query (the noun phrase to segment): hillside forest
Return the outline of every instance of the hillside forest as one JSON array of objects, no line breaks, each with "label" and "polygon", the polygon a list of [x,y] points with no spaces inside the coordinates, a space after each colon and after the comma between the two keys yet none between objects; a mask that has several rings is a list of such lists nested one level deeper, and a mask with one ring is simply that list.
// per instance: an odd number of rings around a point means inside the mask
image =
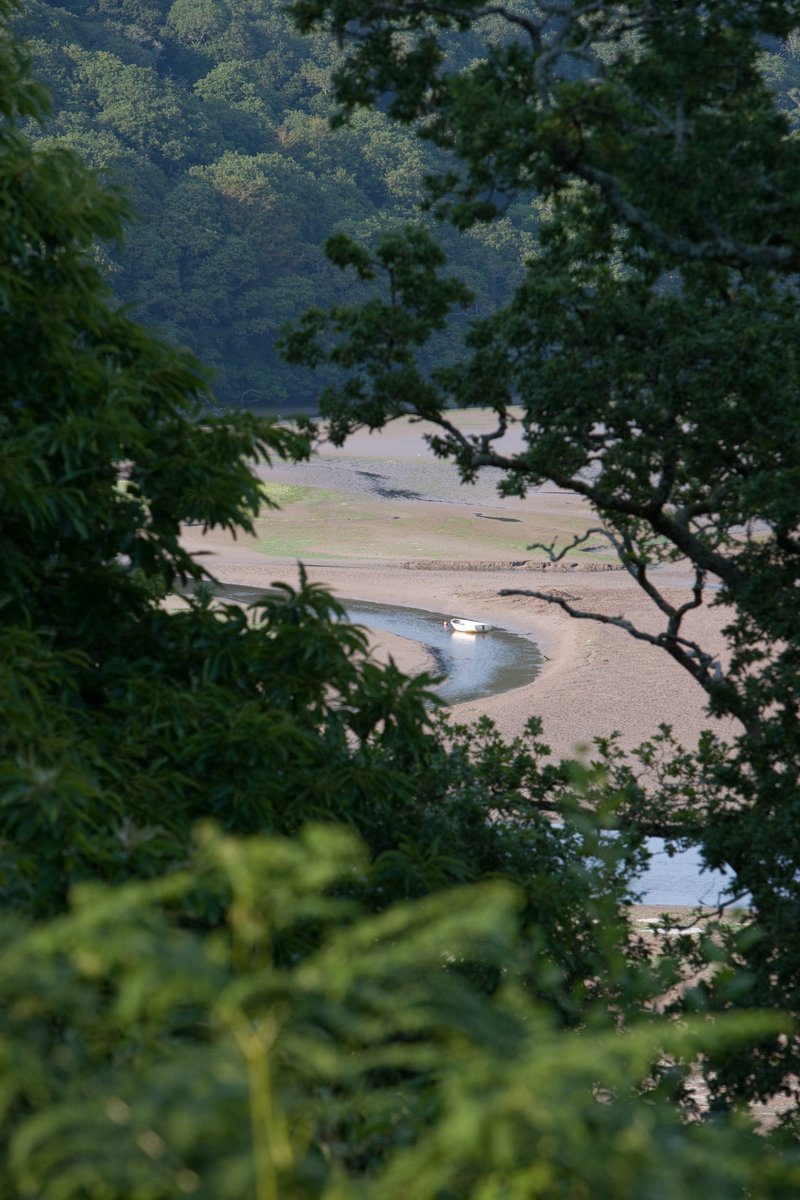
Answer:
[{"label": "hillside forest", "polygon": [[[419,218],[424,179],[442,166],[442,153],[378,111],[359,111],[347,128],[331,129],[332,73],[344,58],[333,39],[322,33],[299,36],[283,4],[273,0],[79,0],[67,5],[31,0],[15,27],[31,48],[35,72],[53,92],[54,114],[36,138],[70,147],[110,182],[127,190],[137,215],[127,226],[124,247],[107,248],[105,264],[116,296],[146,324],[195,353],[214,370],[213,388],[216,401],[279,412],[311,409],[320,382],[300,367],[288,368],[275,350],[279,330],[313,304],[351,303],[360,292],[328,263],[321,249],[326,238],[338,230],[368,244],[391,228]],[[454,269],[475,296],[465,318],[490,311],[507,300],[537,242],[538,206],[530,195],[508,199],[501,219],[458,237],[444,225],[437,230]],[[764,51],[763,66],[788,111],[796,112],[800,45],[774,42]],[[466,65],[481,52],[481,39],[468,32],[447,42],[455,66]],[[428,353],[440,360],[449,357],[458,326]]]},{"label": "hillside forest", "polygon": [[[378,233],[416,218],[424,177],[434,169],[440,155],[378,113],[361,113],[349,129],[330,128],[331,75],[341,57],[329,36],[300,37],[278,0],[80,0],[64,6],[32,0],[15,27],[31,48],[35,72],[53,92],[54,114],[36,138],[68,147],[133,199],[137,218],[127,226],[125,246],[107,249],[105,262],[115,293],[146,324],[195,353],[213,369],[216,401],[279,412],[307,408],[314,381],[305,370],[287,368],[276,352],[277,331],[311,304],[341,302],[358,294],[326,260],[321,245],[336,230],[372,242]],[[462,239],[446,236],[456,266],[475,294],[473,313],[491,308],[508,295],[535,243],[536,208],[526,203],[511,205],[504,221]],[[478,46],[468,38],[453,49],[467,62]]]}]

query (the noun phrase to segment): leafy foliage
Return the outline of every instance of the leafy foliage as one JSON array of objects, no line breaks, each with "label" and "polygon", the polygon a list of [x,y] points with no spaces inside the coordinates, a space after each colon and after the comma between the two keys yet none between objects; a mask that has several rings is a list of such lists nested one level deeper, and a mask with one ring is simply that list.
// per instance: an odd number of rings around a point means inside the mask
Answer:
[{"label": "leafy foliage", "polygon": [[[518,895],[498,881],[396,906],[375,917],[320,891],[365,872],[366,859],[356,840],[341,830],[311,826],[296,838],[235,841],[205,827],[193,863],[167,879],[110,889],[86,885],[76,890],[70,913],[33,927],[7,923],[0,943],[0,1053],[3,1063],[3,1189],[8,1195],[133,1200],[178,1196],[388,1198],[490,1197],[681,1196],[701,1185],[704,1197],[788,1197],[796,1192],[800,1169],[795,1152],[780,1155],[743,1120],[724,1125],[680,1125],[668,1096],[682,1070],[642,1102],[635,1096],[660,1056],[676,1062],[775,1028],[775,1019],[756,1016],[674,1026],[656,1020],[622,1035],[601,1018],[581,1035],[560,1031],[520,984],[525,951],[516,939]],[[173,914],[211,880],[224,905],[227,919],[206,937],[181,926]],[[274,947],[311,923],[322,933],[318,947],[298,961],[283,962]],[[463,968],[475,957],[502,967],[502,983],[491,998],[474,989]]]},{"label": "leafy foliage", "polygon": [[[302,435],[251,414],[214,418],[203,412],[207,383],[197,364],[114,309],[92,249],[96,239],[118,236],[123,208],[68,151],[27,142],[16,116],[37,114],[41,95],[24,84],[24,61],[7,49],[18,73],[1,81],[8,120],[0,129],[0,191],[4,212],[5,307],[0,316],[3,343],[0,470],[3,498],[0,657],[0,884],[6,905],[31,914],[60,911],[74,883],[156,876],[185,863],[194,822],[212,816],[225,831],[295,833],[310,820],[336,819],[360,831],[375,864],[361,891],[371,908],[502,873],[526,889],[525,935],[554,965],[549,991],[566,1020],[574,1020],[605,951],[596,920],[598,903],[611,910],[630,870],[609,877],[606,898],[594,898],[581,838],[550,823],[537,802],[552,780],[566,793],[570,783],[543,766],[535,736],[503,748],[488,727],[477,737],[437,729],[426,677],[414,681],[369,659],[364,633],[344,622],[342,608],[301,574],[298,588],[280,587],[249,612],[213,602],[205,570],[180,545],[183,522],[245,530],[266,499],[251,466],[259,460],[308,453]],[[214,892],[195,898],[191,919],[211,926],[219,917]],[[560,898],[539,886],[542,878],[563,880]],[[179,585],[188,593],[179,608],[164,598]],[[625,938],[624,922],[613,920],[614,938]],[[490,799],[505,820],[490,818]]]},{"label": "leafy foliage", "polygon": [[[800,508],[797,244],[799,155],[764,47],[791,33],[798,15],[795,3],[718,3],[551,4],[495,10],[496,23],[484,26],[482,6],[398,3],[377,6],[297,0],[293,10],[300,29],[328,30],[349,46],[335,79],[340,121],[362,107],[381,107],[453,156],[453,165],[430,183],[430,204],[462,230],[496,218],[508,201],[536,195],[547,210],[541,224],[541,246],[510,303],[472,325],[462,361],[430,370],[417,348],[442,322],[427,313],[457,294],[441,263],[412,297],[393,288],[389,241],[370,253],[335,242],[333,259],[381,282],[384,294],[364,305],[312,311],[287,339],[288,354],[298,362],[346,364],[350,378],[325,390],[321,406],[339,440],[360,422],[376,428],[400,413],[416,412],[440,425],[432,447],[457,463],[465,480],[487,465],[503,471],[501,491],[517,495],[547,480],[588,499],[622,563],[654,604],[656,632],[556,601],[577,617],[611,621],[665,650],[706,689],[711,715],[735,717],[742,732],[728,748],[707,736],[694,759],[680,757],[683,789],[671,788],[709,864],[731,871],[737,895],[750,894],[756,925],[735,956],[751,972],[752,990],[737,1002],[800,1008],[800,943],[797,939],[798,871],[798,588]],[[716,1071],[713,1085],[721,1102],[795,1086],[798,1047],[791,1041]],[[685,632],[686,618],[708,597],[731,608],[728,661],[723,665]],[[496,430],[478,437],[461,433],[449,409],[488,403],[497,413]],[[452,64],[449,38],[485,33],[484,53],[468,65]],[[691,581],[686,600],[667,592],[657,568],[682,563]],[[437,252],[406,234],[404,251],[421,277]],[[662,832],[664,808],[656,793],[650,812],[638,801],[637,819]],[[523,430],[524,450],[504,453],[501,437],[514,424]],[[707,990],[711,1006],[729,1002],[711,986]]]},{"label": "leafy foliage", "polygon": [[[245,529],[264,501],[251,464],[308,453],[305,438],[263,419],[202,415],[209,394],[202,369],[111,304],[94,245],[118,237],[124,209],[67,150],[25,138],[19,122],[40,117],[47,106],[14,42],[0,36],[0,204],[2,208],[2,554],[7,567],[0,586],[0,825],[4,914],[0,935],[3,1191],[22,1197],[298,1196],[389,1196],[478,1197],[610,1195],[682,1194],[699,1179],[706,1195],[787,1197],[797,1191],[798,1165],[777,1139],[756,1138],[748,1119],[684,1126],[678,1104],[692,1061],[743,1063],[742,1041],[791,1042],[791,1023],[771,1012],[671,1023],[646,1007],[679,972],[633,944],[621,909],[638,859],[639,837],[608,838],[619,804],[640,800],[639,784],[607,748],[607,764],[584,773],[543,763],[538,727],[506,746],[488,721],[473,729],[437,728],[426,686],[369,660],[362,632],[345,624],[335,603],[303,578],[245,612],[211,602],[208,574],[181,549],[182,522]],[[714,1005],[743,989],[750,931],[722,931],[697,947]],[[426,237],[410,233],[392,243],[399,293],[408,295],[440,265]],[[191,54],[231,34],[232,5],[171,9],[176,28],[191,25]],[[466,292],[453,284],[400,330],[416,341]],[[153,38],[159,6],[141,0],[125,8]],[[273,163],[263,160],[243,182],[265,188]],[[199,817],[213,819],[192,850],[190,831]],[[189,592],[179,609],[164,600],[179,583]],[[309,827],[309,819],[334,819],[352,830]],[[148,137],[146,114],[130,113],[141,138]],[[548,806],[569,819],[560,827],[546,818]]]}]

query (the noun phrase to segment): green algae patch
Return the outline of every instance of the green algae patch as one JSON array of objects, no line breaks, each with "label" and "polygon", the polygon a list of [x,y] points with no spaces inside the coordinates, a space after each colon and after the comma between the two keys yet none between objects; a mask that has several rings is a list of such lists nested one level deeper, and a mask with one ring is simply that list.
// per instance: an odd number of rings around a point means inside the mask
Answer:
[{"label": "green algae patch", "polygon": [[[302,504],[306,505],[318,503],[334,502],[339,498],[337,493],[332,490],[310,486],[271,482],[263,486],[263,492],[269,501],[281,508],[297,504]],[[268,510],[267,520],[273,510]]]}]

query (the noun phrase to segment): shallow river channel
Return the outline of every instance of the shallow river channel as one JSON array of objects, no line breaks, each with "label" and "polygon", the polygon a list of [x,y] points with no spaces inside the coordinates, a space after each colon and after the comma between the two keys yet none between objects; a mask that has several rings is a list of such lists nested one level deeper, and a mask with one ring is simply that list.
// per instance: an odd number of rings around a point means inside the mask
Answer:
[{"label": "shallow river channel", "polygon": [[[449,615],[415,608],[344,599],[349,621],[373,631],[390,633],[420,644],[428,651],[431,659],[430,673],[444,678],[434,689],[448,705],[498,694],[531,683],[542,665],[542,654],[537,645],[525,637],[500,629],[493,630],[491,634],[478,636],[453,632],[446,624]],[[243,604],[251,604],[266,593],[264,589],[241,585],[225,585],[215,590],[224,598]]]},{"label": "shallow river channel", "polygon": [[542,663],[542,655],[537,645],[525,637],[497,628],[487,635],[474,635],[454,632],[447,624],[447,614],[439,614],[415,608],[351,601],[345,601],[350,620],[371,630],[386,632],[407,638],[423,645],[432,658],[432,673],[446,677],[434,690],[449,704],[478,699],[508,691],[531,682],[538,673]]}]

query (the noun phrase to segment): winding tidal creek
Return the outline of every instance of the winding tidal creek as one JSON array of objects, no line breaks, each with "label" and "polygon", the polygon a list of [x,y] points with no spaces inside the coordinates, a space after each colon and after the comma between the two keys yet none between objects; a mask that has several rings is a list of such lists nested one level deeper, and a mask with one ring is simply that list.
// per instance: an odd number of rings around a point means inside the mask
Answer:
[{"label": "winding tidal creek", "polygon": [[[429,654],[431,661],[430,673],[444,678],[433,690],[449,705],[492,696],[530,683],[539,672],[543,659],[540,648],[528,638],[497,628],[487,635],[456,634],[445,624],[451,614],[435,613],[421,609],[345,599],[343,603],[350,621],[371,631],[389,633],[420,644]],[[265,594],[265,589],[241,585],[225,585],[215,589],[221,597],[242,604],[251,604]]]},{"label": "winding tidal creek", "polygon": [[434,690],[448,705],[492,696],[530,683],[539,672],[543,659],[540,648],[528,638],[500,629],[494,629],[488,634],[475,635],[455,632],[446,625],[449,616],[419,609],[345,600],[349,619],[372,630],[386,632],[410,639],[422,645],[430,654],[432,673],[446,677]]}]

